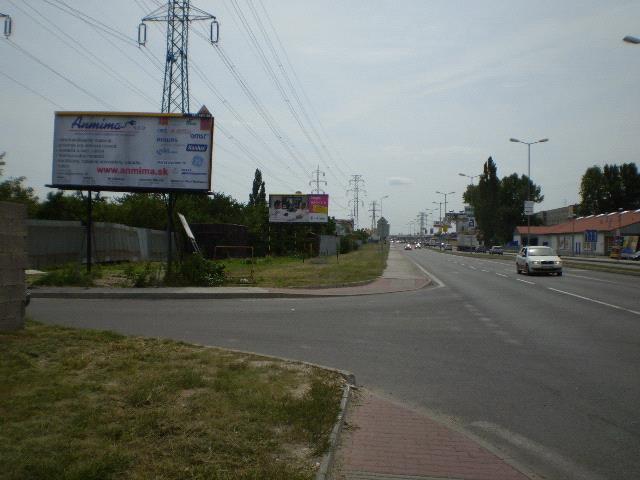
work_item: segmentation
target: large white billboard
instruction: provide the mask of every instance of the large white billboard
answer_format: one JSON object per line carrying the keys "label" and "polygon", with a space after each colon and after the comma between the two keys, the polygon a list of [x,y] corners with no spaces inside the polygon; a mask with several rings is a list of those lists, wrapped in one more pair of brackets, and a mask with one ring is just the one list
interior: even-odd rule
{"label": "large white billboard", "polygon": [[52,186],[65,189],[121,191],[209,191],[211,179],[213,116],[184,116],[180,114],[73,112],[56,112],[54,132]]}
{"label": "large white billboard", "polygon": [[272,195],[269,196],[269,222],[274,223],[328,223],[328,194],[288,194]]}

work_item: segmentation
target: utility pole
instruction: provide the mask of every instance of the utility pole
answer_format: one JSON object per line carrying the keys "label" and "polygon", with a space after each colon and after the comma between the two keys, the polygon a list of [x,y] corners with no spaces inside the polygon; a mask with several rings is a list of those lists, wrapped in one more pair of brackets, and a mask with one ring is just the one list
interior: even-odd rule
{"label": "utility pole", "polygon": [[354,221],[354,230],[359,226],[359,208],[361,204],[364,205],[364,203],[361,199],[361,195],[366,195],[366,192],[363,187],[365,182],[363,176],[359,174],[354,174],[349,181],[349,188],[347,192],[348,196],[350,192],[353,196],[353,199],[349,201],[353,207],[353,211],[352,217]]}
{"label": "utility pole", "polygon": [[[219,24],[214,16],[190,4],[190,0],[168,0],[166,5],[160,7],[142,19],[138,29],[138,44],[144,46],[146,42],[146,22],[167,22],[166,43],[167,47],[161,107],[161,113],[175,113],[190,114],[189,101],[188,50],[189,22],[211,20],[210,29],[210,43],[217,43],[219,36]],[[176,193],[167,193],[167,211],[168,215],[167,230],[167,273],[171,273],[173,211],[176,201]]]}
{"label": "utility pole", "polygon": [[309,183],[310,187],[311,186],[315,185],[315,188],[312,188],[311,193],[320,194],[325,194],[324,190],[321,190],[320,185],[323,184],[327,187],[327,181],[320,179],[320,176],[325,177],[325,172],[320,171],[318,165],[317,169],[312,172],[312,179]]}
{"label": "utility pole", "polygon": [[370,205],[371,205],[371,209],[369,209],[369,212],[372,212],[371,219],[372,217],[372,222],[371,226],[372,234],[377,228],[376,217],[376,213],[377,201],[374,200]]}

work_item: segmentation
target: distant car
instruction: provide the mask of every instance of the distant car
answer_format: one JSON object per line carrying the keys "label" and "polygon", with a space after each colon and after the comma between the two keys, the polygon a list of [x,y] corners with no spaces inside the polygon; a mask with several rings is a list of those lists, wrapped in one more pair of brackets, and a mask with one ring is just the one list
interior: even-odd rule
{"label": "distant car", "polygon": [[501,246],[492,246],[489,251],[489,254],[492,254],[503,255],[503,247]]}
{"label": "distant car", "polygon": [[518,274],[523,273],[529,275],[535,273],[555,273],[560,277],[562,274],[562,262],[553,249],[546,246],[531,246],[527,247],[523,247],[516,256],[516,269]]}
{"label": "distant car", "polygon": [[404,250],[412,250],[412,248],[411,244],[406,244],[404,248]]}
{"label": "distant car", "polygon": [[620,254],[620,258],[623,259],[631,260],[640,261],[640,250],[635,252],[626,251],[622,251]]}
{"label": "distant car", "polygon": [[422,247],[420,243],[419,242],[415,244],[414,248],[417,249],[421,249]]}
{"label": "distant car", "polygon": [[480,246],[476,246],[474,251],[477,253],[486,253],[487,251],[486,247],[482,245],[478,245]]}

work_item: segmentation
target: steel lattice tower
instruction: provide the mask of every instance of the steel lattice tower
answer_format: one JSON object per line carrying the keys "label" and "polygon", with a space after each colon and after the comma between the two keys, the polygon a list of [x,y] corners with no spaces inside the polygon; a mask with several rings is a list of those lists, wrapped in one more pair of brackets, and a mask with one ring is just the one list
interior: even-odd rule
{"label": "steel lattice tower", "polygon": [[218,39],[218,24],[214,16],[190,5],[190,0],[169,0],[166,6],[161,7],[142,19],[142,23],[139,30],[139,44],[144,45],[146,38],[146,28],[145,21],[150,21],[166,22],[167,26],[165,67],[161,111],[165,113],[189,113],[189,89],[188,56],[189,22],[200,20],[212,20],[210,41],[215,44]]}

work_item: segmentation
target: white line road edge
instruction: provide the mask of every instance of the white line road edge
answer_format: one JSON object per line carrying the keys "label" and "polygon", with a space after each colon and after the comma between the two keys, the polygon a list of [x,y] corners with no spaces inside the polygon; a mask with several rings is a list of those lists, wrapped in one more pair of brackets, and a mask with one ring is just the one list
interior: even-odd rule
{"label": "white line road edge", "polygon": [[408,256],[406,256],[412,263],[427,276],[433,280],[437,285],[436,289],[437,288],[444,287],[447,286],[439,279],[436,276],[429,272],[420,265],[412,258]]}
{"label": "white line road edge", "polygon": [[594,299],[569,292],[549,287],[546,288],[552,291],[582,299],[588,301],[619,310],[625,311],[640,316],[640,311],[637,311],[618,306]]}

